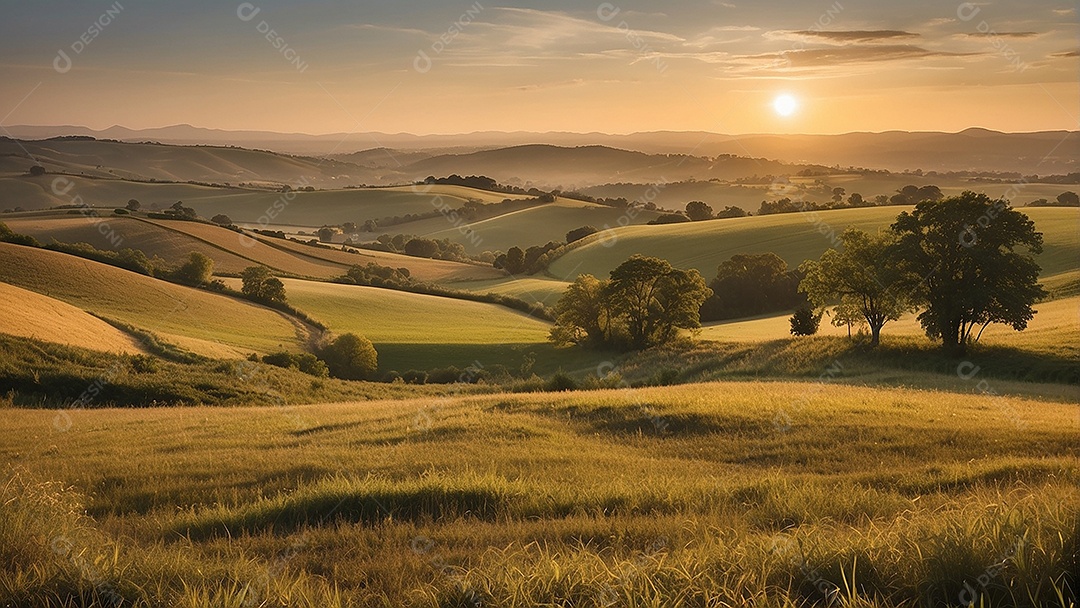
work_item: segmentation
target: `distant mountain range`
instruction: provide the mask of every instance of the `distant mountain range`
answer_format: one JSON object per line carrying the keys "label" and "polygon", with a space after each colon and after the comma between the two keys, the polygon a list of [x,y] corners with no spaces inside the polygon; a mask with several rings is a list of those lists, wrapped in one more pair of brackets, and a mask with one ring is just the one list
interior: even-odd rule
{"label": "distant mountain range", "polygon": [[[575,148],[604,146],[630,152],[711,157],[730,155],[769,159],[786,163],[855,166],[899,171],[921,169],[925,171],[1005,171],[1044,175],[1080,171],[1080,131],[1053,131],[1029,133],[1006,133],[974,128],[957,133],[917,132],[854,133],[835,135],[728,135],[700,132],[654,132],[617,135],[598,133],[575,133],[481,132],[457,135],[427,135],[368,133],[315,135],[256,131],[230,131],[179,125],[139,130],[116,126],[99,131],[77,126],[6,126],[7,135],[21,139],[41,139],[65,135],[82,135],[130,142],[147,141],[183,145],[226,145],[313,156],[327,156],[374,169],[399,170],[423,162],[453,172],[484,172],[474,162],[492,159],[469,154],[501,148],[516,150],[508,155],[516,158],[529,151],[522,146],[541,145]],[[455,157],[463,163],[456,167],[444,161],[427,161],[434,156]],[[517,175],[526,180],[541,181],[539,176],[523,171]],[[555,182],[575,182],[569,175]],[[521,161],[501,159],[503,164]]]}

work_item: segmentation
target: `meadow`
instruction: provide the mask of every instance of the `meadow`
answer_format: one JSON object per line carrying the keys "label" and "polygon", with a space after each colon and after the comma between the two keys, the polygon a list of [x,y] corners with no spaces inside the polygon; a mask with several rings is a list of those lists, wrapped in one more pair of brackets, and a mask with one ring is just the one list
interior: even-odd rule
{"label": "meadow", "polygon": [[0,603],[54,606],[104,606],[119,599],[131,606],[560,606],[913,606],[917,605],[1070,606],[1075,600],[1080,505],[1076,405],[1049,398],[980,394],[963,382],[949,390],[892,390],[821,381],[740,382],[561,394],[475,396],[276,408],[207,408],[72,411],[68,429],[57,431],[54,411],[12,410],[4,413],[9,439],[0,448],[0,459],[10,478],[2,491],[0,569]]}
{"label": "meadow", "polygon": [[[833,241],[850,225],[869,232],[887,228],[906,207],[881,207],[784,214],[695,222],[661,226],[632,226],[614,229],[608,234],[591,236],[574,243],[568,252],[550,265],[549,274],[563,280],[585,273],[605,278],[611,270],[635,252],[667,259],[677,267],[698,269],[706,279],[714,278],[718,265],[737,253],[776,253],[793,268],[807,259],[817,259],[825,249],[837,246]],[[1044,278],[1075,269],[1080,255],[1080,242],[1076,238],[1076,230],[1080,222],[1080,210],[1063,208],[1025,208],[1021,211],[1028,215],[1044,235],[1044,252],[1036,257]]]}
{"label": "meadow", "polygon": [[56,252],[15,245],[0,243],[0,282],[32,291],[90,312],[99,317],[153,332],[160,338],[197,354],[218,358],[242,358],[252,352],[267,353],[283,350],[300,350],[306,345],[309,329],[278,312],[232,297],[174,284],[96,262]]}

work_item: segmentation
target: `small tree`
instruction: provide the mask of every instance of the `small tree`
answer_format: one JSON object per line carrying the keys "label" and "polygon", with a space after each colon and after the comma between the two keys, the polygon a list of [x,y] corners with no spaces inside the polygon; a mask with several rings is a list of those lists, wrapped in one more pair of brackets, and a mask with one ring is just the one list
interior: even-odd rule
{"label": "small tree", "polygon": [[504,268],[512,274],[522,274],[525,270],[525,252],[520,248],[515,246],[510,248],[505,255]]}
{"label": "small tree", "polygon": [[222,214],[217,214],[211,218],[211,222],[212,222],[221,226],[231,226],[233,223],[229,216]]}
{"label": "small tree", "polygon": [[46,170],[43,166],[39,165],[32,165],[29,170],[29,175],[37,177],[37,176],[41,176],[46,174]]}
{"label": "small tree", "polygon": [[600,281],[590,274],[581,275],[570,285],[554,307],[556,322],[550,333],[550,339],[558,345],[575,344],[586,344],[601,345],[610,340],[611,310],[605,294],[608,287],[608,281]]}
{"label": "small tree", "polygon": [[795,336],[809,336],[817,333],[822,315],[822,313],[815,313],[810,307],[802,307],[796,311],[790,319],[791,328],[790,333]]}
{"label": "small tree", "polygon": [[285,288],[283,283],[272,275],[271,271],[266,266],[252,266],[245,269],[242,273],[242,293],[255,300],[270,303],[284,303],[286,299]]}
{"label": "small tree", "polygon": [[372,376],[377,370],[377,352],[371,342],[365,338],[352,333],[348,333],[340,336],[321,350],[321,358],[326,362],[331,374],[335,377],[350,380],[363,380]]}
{"label": "small tree", "polygon": [[712,207],[701,201],[690,201],[685,208],[687,217],[693,221],[700,221],[712,219],[714,216]]}
{"label": "small tree", "polygon": [[190,252],[188,261],[178,268],[175,274],[178,281],[185,284],[193,286],[200,286],[208,283],[213,273],[214,261],[204,254],[197,252]]}
{"label": "small tree", "polygon": [[332,242],[335,234],[336,234],[336,230],[330,227],[324,226],[317,231],[318,237],[321,242]]}
{"label": "small tree", "polygon": [[127,203],[125,208],[130,211],[137,211],[141,209],[141,203],[136,199],[130,199]]}
{"label": "small tree", "polygon": [[564,240],[569,244],[593,234],[597,233],[598,229],[590,225],[586,225],[572,230],[567,233]]}
{"label": "small tree", "polygon": [[879,345],[881,328],[888,322],[899,319],[902,314],[912,308],[907,299],[910,289],[905,286],[904,276],[895,257],[895,236],[888,233],[871,235],[855,228],[849,228],[840,236],[844,251],[829,249],[822,255],[820,261],[805,261],[799,268],[805,275],[799,288],[815,306],[822,308],[834,304],[848,312],[854,308],[861,313],[871,330],[871,346]]}
{"label": "small tree", "polygon": [[1071,191],[1067,191],[1060,194],[1055,198],[1059,206],[1076,207],[1080,206],[1080,195]]}
{"label": "small tree", "polygon": [[411,256],[426,258],[435,258],[440,252],[439,244],[435,241],[430,239],[414,238],[406,243],[404,247],[404,253]]}

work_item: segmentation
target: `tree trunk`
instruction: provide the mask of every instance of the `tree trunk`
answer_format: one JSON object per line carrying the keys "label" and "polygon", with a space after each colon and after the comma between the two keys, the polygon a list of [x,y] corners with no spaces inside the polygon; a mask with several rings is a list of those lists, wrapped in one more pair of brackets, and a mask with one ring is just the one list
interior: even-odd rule
{"label": "tree trunk", "polygon": [[875,324],[871,326],[872,335],[871,336],[871,347],[875,347],[879,345],[880,341],[880,333],[883,326]]}

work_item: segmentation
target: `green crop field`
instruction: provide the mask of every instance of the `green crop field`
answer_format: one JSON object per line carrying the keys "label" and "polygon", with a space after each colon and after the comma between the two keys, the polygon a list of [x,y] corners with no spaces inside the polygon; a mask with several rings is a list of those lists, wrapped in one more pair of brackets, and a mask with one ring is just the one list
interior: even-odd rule
{"label": "green crop field", "polygon": [[620,221],[632,224],[642,224],[657,217],[657,213],[637,209],[632,218],[623,210],[570,199],[560,198],[554,203],[508,213],[469,224],[454,225],[443,216],[389,227],[383,232],[409,234],[440,239],[444,238],[460,243],[470,252],[503,251],[515,246],[525,248],[535,245],[543,245],[550,241],[563,242],[568,231],[587,225],[598,227],[620,225]]}
{"label": "green crop field", "polygon": [[531,303],[542,304],[549,307],[554,305],[563,294],[570,283],[566,282],[538,276],[534,277],[515,278],[481,281],[468,281],[457,283],[453,287],[477,293],[491,293],[515,297]]}
{"label": "green crop field", "polygon": [[[568,281],[585,272],[603,278],[620,263],[636,253],[665,258],[678,267],[698,269],[708,281],[715,275],[718,265],[737,253],[776,253],[792,267],[807,259],[817,259],[826,248],[833,247],[833,235],[838,237],[848,225],[871,231],[888,227],[905,207],[883,207],[772,215],[658,226],[633,226],[616,229],[611,234],[590,236],[551,265],[549,274]],[[1076,237],[1080,222],[1080,209],[1048,208],[1023,209],[1044,235],[1044,253],[1037,257],[1044,277],[1075,270],[1080,256],[1080,241]]]}
{"label": "green crop field", "polygon": [[206,356],[231,358],[245,356],[252,351],[265,353],[284,349],[299,350],[304,346],[303,331],[278,312],[226,296],[185,287],[84,259],[51,251],[0,243],[0,281],[62,301],[100,316],[153,332],[166,341]]}
{"label": "green crop field", "polygon": [[[375,344],[379,354],[379,365],[382,370],[428,369],[453,365],[462,368],[478,362],[486,367],[496,363],[518,366],[529,352],[552,353],[556,350],[546,343],[549,326],[546,322],[498,305],[369,287],[287,279],[284,282],[289,303],[327,325],[335,333],[355,333],[365,336]],[[590,359],[591,354],[571,353],[568,366],[577,358]],[[559,362],[548,362],[538,370],[554,371]],[[232,279],[225,282],[239,287],[239,280]]]}
{"label": "green crop field", "polygon": [[222,606],[465,606],[475,602],[507,608],[542,606],[800,606],[812,603],[857,607],[960,605],[977,593],[981,606],[1063,606],[1058,595],[1076,582],[1080,504],[1076,404],[1046,398],[969,394],[969,385],[946,391],[896,390],[805,382],[749,382],[553,395],[504,395],[274,408],[95,410],[73,412],[71,427],[60,433],[52,410],[7,410],[0,463],[14,474],[0,492],[1,601],[14,606],[69,597],[125,599],[123,605]]}

